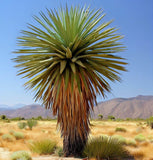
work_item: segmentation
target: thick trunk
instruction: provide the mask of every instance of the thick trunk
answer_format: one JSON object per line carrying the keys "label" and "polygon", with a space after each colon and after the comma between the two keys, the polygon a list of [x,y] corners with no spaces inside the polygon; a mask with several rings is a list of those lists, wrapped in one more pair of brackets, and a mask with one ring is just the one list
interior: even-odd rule
{"label": "thick trunk", "polygon": [[70,136],[63,136],[64,140],[63,138],[63,146],[64,156],[68,157],[69,156],[80,157],[82,154],[82,152],[86,143],[87,139],[88,138],[81,139],[81,137],[78,137],[72,140]]}

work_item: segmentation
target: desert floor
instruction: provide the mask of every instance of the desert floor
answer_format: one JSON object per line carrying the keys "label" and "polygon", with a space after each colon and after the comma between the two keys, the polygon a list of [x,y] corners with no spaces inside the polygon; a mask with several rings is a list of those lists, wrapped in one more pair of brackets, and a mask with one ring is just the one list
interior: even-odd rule
{"label": "desert floor", "polygon": [[[60,136],[60,132],[59,128],[56,128],[56,121],[54,120],[52,121],[38,121],[38,125],[31,130],[27,129],[19,129],[17,125],[18,121],[12,121],[9,123],[5,123],[7,122],[0,121],[0,160],[5,160],[9,159],[11,153],[15,151],[22,150],[30,151],[28,147],[28,144],[30,140],[38,140],[46,138],[49,138],[56,141],[58,144],[58,146],[62,146],[62,139]],[[141,134],[145,136],[145,140],[142,142],[136,142],[136,146],[131,146],[127,145],[125,146],[129,151],[134,156],[136,160],[153,160],[153,130],[152,130],[146,125],[145,121],[134,121],[136,122],[124,121],[119,122],[113,121],[103,121],[98,120],[100,121],[91,121],[91,127],[90,138],[97,136],[106,135],[112,136],[115,135],[120,135],[126,138],[127,141],[134,139],[136,135]],[[11,142],[6,141],[2,139],[2,135],[9,133],[13,130],[14,131],[18,131],[24,133],[25,137],[24,139],[18,140],[15,139]],[[118,127],[126,128],[126,132],[117,132],[114,130]],[[38,154],[32,153],[31,153],[34,160],[41,160],[41,159]],[[49,157],[44,158],[44,160],[47,159],[49,160]]]}

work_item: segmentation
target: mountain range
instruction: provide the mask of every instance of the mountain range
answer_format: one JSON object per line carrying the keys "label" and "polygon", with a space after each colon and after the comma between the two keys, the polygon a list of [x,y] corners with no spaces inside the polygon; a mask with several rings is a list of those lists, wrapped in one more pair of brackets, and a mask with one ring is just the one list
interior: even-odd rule
{"label": "mountain range", "polygon": [[[102,114],[104,118],[107,118],[108,115],[112,115],[116,117],[117,118],[123,118],[121,119],[130,118],[147,118],[151,116],[153,116],[153,96],[146,96],[138,95],[140,96],[129,98],[117,98],[102,102],[98,103],[98,105],[94,107],[94,112],[91,113],[91,117],[95,119],[99,117],[97,116],[100,114]],[[4,114],[5,115],[10,118],[17,117],[21,117],[28,118],[41,116],[44,118],[48,117],[53,118],[55,118],[52,114],[51,110],[46,110],[45,108],[38,104],[26,105],[25,106],[22,104],[12,107],[1,105],[0,106],[0,115]]]}

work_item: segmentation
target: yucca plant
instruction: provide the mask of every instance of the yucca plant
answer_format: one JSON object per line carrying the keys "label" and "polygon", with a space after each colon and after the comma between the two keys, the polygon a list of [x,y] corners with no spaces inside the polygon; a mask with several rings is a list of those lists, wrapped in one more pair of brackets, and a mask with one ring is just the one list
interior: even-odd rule
{"label": "yucca plant", "polygon": [[89,10],[89,8],[71,7],[69,10],[68,7],[57,10],[51,10],[47,9],[47,13],[40,12],[40,17],[34,16],[38,26],[30,24],[28,26],[28,30],[22,30],[22,36],[18,37],[18,45],[21,47],[15,52],[19,55],[13,60],[19,64],[15,66],[20,68],[18,75],[25,75],[22,77],[30,79],[25,84],[26,89],[33,89],[35,96],[35,100],[41,100],[46,109],[53,109],[53,115],[57,115],[57,122],[60,126],[61,134],[63,137],[63,149],[65,156],[74,155],[80,155],[86,143],[90,129],[90,124],[89,119],[90,113],[93,109],[94,105],[97,104],[96,99],[97,93],[105,97],[106,92],[110,92],[111,89],[108,81],[120,81],[120,71],[125,71],[124,65],[126,64],[124,59],[116,55],[117,52],[121,52],[124,48],[119,40],[124,37],[116,32],[118,30],[114,27],[108,27],[112,21],[102,22],[102,20],[105,15],[101,9],[97,10]]}

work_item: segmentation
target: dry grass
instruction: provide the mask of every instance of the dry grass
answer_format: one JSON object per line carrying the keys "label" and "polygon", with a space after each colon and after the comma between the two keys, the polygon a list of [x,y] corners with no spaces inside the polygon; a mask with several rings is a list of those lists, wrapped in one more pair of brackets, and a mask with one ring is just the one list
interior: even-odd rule
{"label": "dry grass", "polygon": [[[91,121],[92,126],[91,127],[91,131],[90,135],[91,137],[103,135],[107,135],[111,136],[116,135],[120,135],[124,137],[128,140],[130,139],[134,139],[135,136],[139,134],[143,134],[146,138],[147,140],[144,142],[138,142],[136,143],[136,147],[130,146],[126,146],[130,153],[134,155],[136,159],[140,160],[141,159],[151,160],[152,157],[153,159],[153,143],[151,143],[150,139],[153,139],[152,134],[153,136],[153,130],[152,130],[148,127],[145,126],[144,122],[142,122],[141,126],[138,126],[138,122],[125,122],[105,121]],[[34,130],[24,129],[19,129],[17,125],[18,122],[14,122],[8,123],[0,122],[1,128],[3,128],[2,133],[0,136],[0,147],[8,148],[11,151],[25,150],[29,151],[28,145],[29,141],[34,140],[40,140],[45,137],[58,142],[58,146],[62,146],[62,139],[60,136],[60,132],[58,128],[56,130],[56,121],[39,121],[37,126],[32,129]],[[12,130],[16,132],[22,132],[25,136],[25,138],[23,139],[18,140],[14,140],[14,142],[9,142],[5,141],[2,139],[2,135],[10,132],[10,130]],[[127,132],[115,132],[115,128],[118,128],[116,127],[126,128]],[[141,128],[138,133],[137,128]]]}

